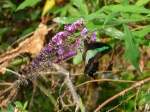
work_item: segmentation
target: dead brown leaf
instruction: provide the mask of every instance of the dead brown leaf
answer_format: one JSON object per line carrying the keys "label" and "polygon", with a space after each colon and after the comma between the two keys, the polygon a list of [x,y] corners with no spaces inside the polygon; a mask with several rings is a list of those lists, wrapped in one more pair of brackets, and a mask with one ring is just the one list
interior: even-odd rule
{"label": "dead brown leaf", "polygon": [[33,55],[31,56],[36,56],[40,51],[43,47],[46,35],[47,34],[49,30],[50,30],[55,26],[52,26],[52,27],[48,29],[47,26],[47,25],[40,23],[38,27],[34,33],[33,34],[33,35],[23,41],[14,49],[12,49],[1,55],[0,56],[0,74],[1,74],[5,73],[5,69],[8,65],[11,60],[23,53],[29,53]]}

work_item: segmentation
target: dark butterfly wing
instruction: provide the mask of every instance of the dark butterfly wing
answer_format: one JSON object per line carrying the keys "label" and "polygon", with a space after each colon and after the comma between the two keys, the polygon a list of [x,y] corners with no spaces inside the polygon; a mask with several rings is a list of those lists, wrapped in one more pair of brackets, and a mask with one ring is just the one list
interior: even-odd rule
{"label": "dark butterfly wing", "polygon": [[85,67],[84,72],[84,73],[89,75],[90,77],[94,77],[94,72],[95,74],[98,69],[99,63],[100,62],[96,61],[96,56],[92,57],[94,58],[89,59],[89,60]]}

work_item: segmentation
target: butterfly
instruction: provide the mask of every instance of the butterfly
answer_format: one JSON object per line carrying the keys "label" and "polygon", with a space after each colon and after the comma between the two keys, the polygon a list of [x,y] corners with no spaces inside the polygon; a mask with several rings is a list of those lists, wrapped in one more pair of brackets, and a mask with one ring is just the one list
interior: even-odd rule
{"label": "butterfly", "polygon": [[111,46],[105,43],[99,42],[90,42],[89,44],[89,42],[85,40],[84,43],[85,48],[85,52],[83,56],[83,60],[84,59],[86,64],[85,66],[84,73],[89,75],[89,76],[94,78],[94,75],[98,69],[99,65],[99,58],[100,58],[104,55],[108,53],[112,49]]}

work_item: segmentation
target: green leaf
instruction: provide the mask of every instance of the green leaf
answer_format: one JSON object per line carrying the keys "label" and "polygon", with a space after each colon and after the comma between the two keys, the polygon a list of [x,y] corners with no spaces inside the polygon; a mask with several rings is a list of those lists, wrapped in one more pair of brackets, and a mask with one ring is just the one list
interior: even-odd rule
{"label": "green leaf", "polygon": [[142,90],[139,97],[139,101],[138,104],[140,105],[144,105],[145,103],[150,104],[150,96],[149,92],[143,91]]}
{"label": "green leaf", "polygon": [[150,0],[138,0],[135,5],[139,6],[143,6],[147,4]]}
{"label": "green leaf", "polygon": [[139,7],[135,5],[124,5],[118,4],[120,5],[110,5],[103,7],[104,9],[104,11],[108,11],[117,12],[122,12],[135,13],[147,13],[145,14],[150,13],[150,10],[143,7]]}
{"label": "green leaf", "polygon": [[113,27],[107,27],[109,28],[105,28],[104,31],[105,34],[110,36],[114,38],[122,40],[124,36],[124,33]]}
{"label": "green leaf", "polygon": [[26,110],[28,103],[27,101],[26,101],[23,106],[23,110]]}
{"label": "green leaf", "polygon": [[133,64],[135,68],[139,69],[139,63],[140,53],[138,48],[134,40],[134,38],[131,32],[126,25],[124,25],[124,29],[125,35],[124,34],[125,48],[125,55],[128,60]]}
{"label": "green leaf", "polygon": [[103,10],[99,10],[86,16],[85,17],[86,20],[91,21],[91,20],[99,18],[100,19],[105,18],[107,16],[101,11]]}
{"label": "green leaf", "polygon": [[2,28],[0,28],[0,41],[1,43],[2,36],[10,29],[6,27]]}
{"label": "green leaf", "polygon": [[[7,112],[14,112],[14,108],[12,104],[9,104],[7,108]],[[2,110],[0,110],[0,112],[2,112]]]}
{"label": "green leaf", "polygon": [[122,13],[122,17],[119,19],[115,18],[115,24],[117,25],[127,23],[131,22],[129,23],[135,22],[146,21],[150,19],[147,15],[145,16],[141,14],[135,13],[132,14]]}
{"label": "green leaf", "polygon": [[16,101],[15,104],[18,109],[23,109],[23,106],[21,102],[20,101]]}
{"label": "green leaf", "polygon": [[5,0],[3,5],[1,6],[4,8],[10,8],[12,10],[10,11],[15,11],[16,9],[16,4],[15,4],[10,0]]}
{"label": "green leaf", "polygon": [[104,23],[104,25],[108,24],[109,22],[113,21],[113,19],[119,14],[115,12],[113,12],[111,13],[107,16],[106,17]]}
{"label": "green leaf", "polygon": [[17,8],[16,11],[21,10],[27,7],[31,7],[34,6],[39,2],[41,1],[39,0],[26,0],[20,4]]}
{"label": "green leaf", "polygon": [[65,17],[57,17],[53,19],[54,22],[62,24],[66,24],[71,23],[77,20],[78,19],[80,18]]}
{"label": "green leaf", "polygon": [[75,17],[79,16],[77,17],[79,17],[80,15],[79,11],[77,9],[70,5],[68,5],[69,10],[68,11],[70,15],[70,16]]}
{"label": "green leaf", "polygon": [[18,58],[13,60],[10,64],[10,66],[16,66],[27,62],[28,60],[28,58],[26,57],[22,57],[24,58]]}
{"label": "green leaf", "polygon": [[5,27],[4,28],[0,28],[0,36],[1,36],[9,30],[9,28]]}
{"label": "green leaf", "polygon": [[126,5],[130,4],[129,3],[129,0],[121,0],[121,4]]}
{"label": "green leaf", "polygon": [[78,8],[80,13],[82,14],[80,15],[84,15],[83,16],[88,14],[88,9],[84,1],[85,0],[72,0],[73,4],[74,5]]}
{"label": "green leaf", "polygon": [[133,34],[138,37],[142,37],[143,38],[146,34],[150,33],[150,25],[146,25],[148,26],[144,26],[141,30],[135,31],[134,30]]}
{"label": "green leaf", "polygon": [[83,60],[82,57],[83,54],[82,53],[78,53],[77,55],[73,57],[73,64],[80,64],[82,61]]}

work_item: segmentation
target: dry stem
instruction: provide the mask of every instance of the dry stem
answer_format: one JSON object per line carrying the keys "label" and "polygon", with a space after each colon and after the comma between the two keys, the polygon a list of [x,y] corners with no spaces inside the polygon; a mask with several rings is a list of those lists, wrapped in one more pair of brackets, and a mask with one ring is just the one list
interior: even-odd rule
{"label": "dry stem", "polygon": [[150,77],[149,77],[143,80],[139,81],[138,81],[131,86],[132,87],[127,88],[115,95],[108,99],[98,106],[94,112],[98,112],[105,106],[112,101],[120,96],[121,96],[133,89],[134,89],[143,85],[144,84],[149,82],[150,81]]}
{"label": "dry stem", "polygon": [[56,64],[51,65],[59,71],[59,72],[65,76],[65,82],[71,93],[74,101],[77,105],[77,108],[76,109],[80,107],[81,111],[81,112],[85,112],[85,108],[79,96],[76,91],[74,86],[69,76],[69,72],[63,68]]}

